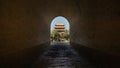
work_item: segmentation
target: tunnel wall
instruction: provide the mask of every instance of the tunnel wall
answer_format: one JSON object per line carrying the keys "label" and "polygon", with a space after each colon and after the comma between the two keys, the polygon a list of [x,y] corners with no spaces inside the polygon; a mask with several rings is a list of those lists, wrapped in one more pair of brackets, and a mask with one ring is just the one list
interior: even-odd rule
{"label": "tunnel wall", "polygon": [[[37,47],[39,45],[43,43],[48,42],[48,38],[49,36],[48,31],[49,33],[49,27],[46,27],[45,21],[43,17],[38,13],[42,13],[40,12],[38,12],[36,8],[40,9],[37,7],[38,3],[36,6],[34,6],[37,2],[24,0],[10,0],[12,1],[6,0],[1,0],[0,5],[0,38],[0,60],[0,67],[3,68],[21,68],[25,67],[25,64],[27,64],[33,60],[36,55],[36,51],[40,51],[37,49],[40,48],[42,50],[43,47],[46,47],[44,46]],[[24,67],[21,67],[22,66]]]}
{"label": "tunnel wall", "polygon": [[120,11],[118,2],[116,1],[118,0],[94,0],[90,1],[86,0],[82,1],[82,0],[81,1],[77,0],[79,1],[76,0],[79,5],[81,9],[81,18],[79,19],[79,23],[76,23],[79,25],[78,29],[79,29],[78,33],[75,33],[76,39],[77,37],[76,42],[77,42],[86,46],[94,48],[108,53],[120,55],[120,49],[119,51],[120,45],[119,47],[120,43],[119,43],[120,41],[120,36],[119,38],[120,31],[119,33],[120,27],[119,29],[120,22],[119,24],[120,20],[119,21],[120,17],[119,12]]}
{"label": "tunnel wall", "polygon": [[119,3],[115,0],[108,1],[108,0],[60,0],[54,0],[50,1],[46,0],[19,0],[21,1],[14,0],[8,1],[10,0],[1,0],[0,5],[0,16],[0,41],[1,41],[0,45],[0,50],[2,62],[1,63],[6,65],[13,61],[13,63],[18,62],[22,64],[27,63],[29,59],[30,60],[32,56],[34,56],[33,52],[38,45],[44,43],[49,42],[49,37],[50,25],[53,19],[57,16],[63,16],[67,18],[70,23],[71,37],[71,42],[80,43],[78,44],[92,48],[98,49],[98,50],[113,54],[118,55],[120,54],[120,40],[119,36],[120,34],[119,29],[120,15],[119,11],[120,11],[119,7]]}

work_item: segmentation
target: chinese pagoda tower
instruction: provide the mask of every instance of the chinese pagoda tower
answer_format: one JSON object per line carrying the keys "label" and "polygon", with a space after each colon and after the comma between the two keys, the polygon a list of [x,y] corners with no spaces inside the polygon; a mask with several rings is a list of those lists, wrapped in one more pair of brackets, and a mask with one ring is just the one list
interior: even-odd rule
{"label": "chinese pagoda tower", "polygon": [[63,23],[59,23],[55,24],[55,25],[54,29],[60,34],[65,32],[65,27]]}

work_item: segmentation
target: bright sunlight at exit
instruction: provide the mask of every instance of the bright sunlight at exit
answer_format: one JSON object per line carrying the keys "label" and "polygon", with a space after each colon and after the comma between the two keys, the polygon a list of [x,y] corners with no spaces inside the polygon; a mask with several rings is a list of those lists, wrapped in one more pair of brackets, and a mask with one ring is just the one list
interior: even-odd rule
{"label": "bright sunlight at exit", "polygon": [[57,16],[59,17],[56,17],[52,20],[50,30],[50,41],[53,42],[70,42],[70,26],[68,21],[65,17],[61,16]]}

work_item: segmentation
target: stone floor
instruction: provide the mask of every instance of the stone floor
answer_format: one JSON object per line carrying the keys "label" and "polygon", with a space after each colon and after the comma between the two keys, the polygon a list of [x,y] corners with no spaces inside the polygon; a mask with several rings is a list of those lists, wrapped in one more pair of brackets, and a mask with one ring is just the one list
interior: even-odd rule
{"label": "stone floor", "polygon": [[39,61],[38,59],[32,67],[33,68],[96,68],[95,65],[94,65],[90,62],[80,55],[75,51],[74,51],[68,43],[53,43],[53,45],[52,43],[50,47],[48,47],[48,48],[43,54],[43,55],[39,57]]}

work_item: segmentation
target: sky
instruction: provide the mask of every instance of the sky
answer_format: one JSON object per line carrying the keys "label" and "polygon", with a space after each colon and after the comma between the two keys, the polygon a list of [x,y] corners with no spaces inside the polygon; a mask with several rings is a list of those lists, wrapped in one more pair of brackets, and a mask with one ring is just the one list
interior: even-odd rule
{"label": "sky", "polygon": [[64,17],[60,16],[57,16],[59,17],[55,17],[52,21],[51,24],[51,28],[49,29],[53,30],[56,23],[63,23],[65,25],[65,29],[68,29],[69,31],[70,27],[68,20]]}

